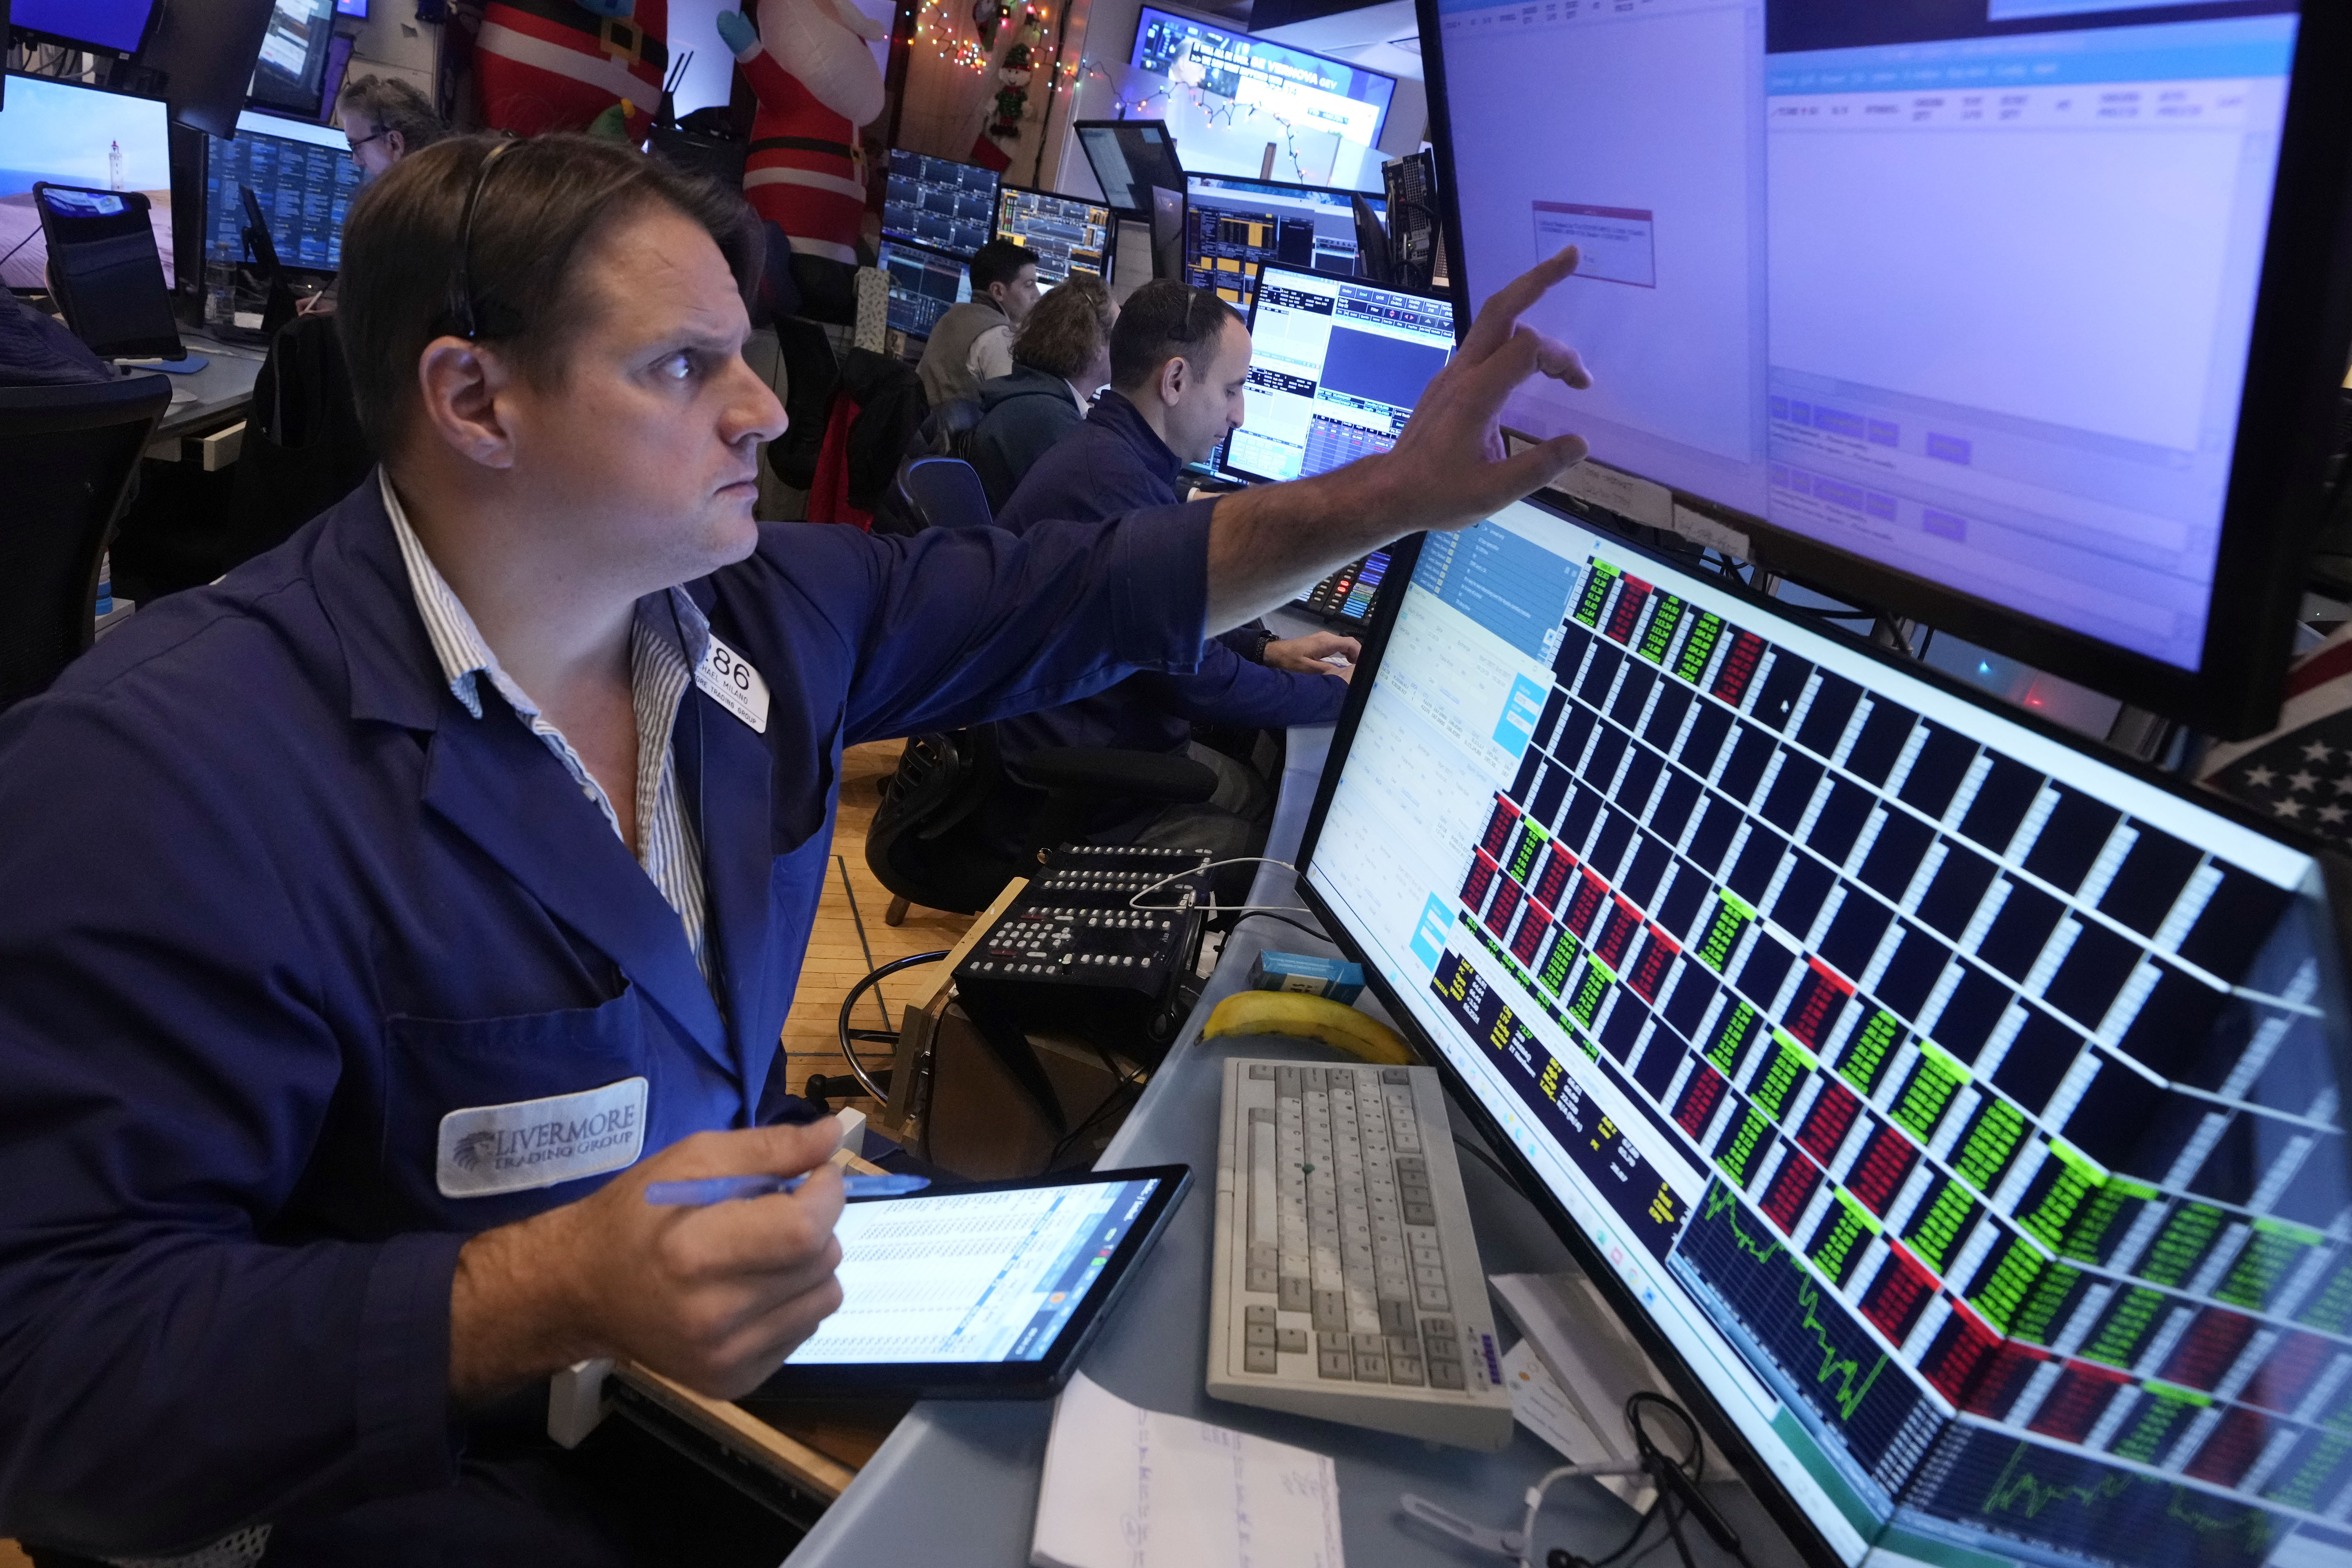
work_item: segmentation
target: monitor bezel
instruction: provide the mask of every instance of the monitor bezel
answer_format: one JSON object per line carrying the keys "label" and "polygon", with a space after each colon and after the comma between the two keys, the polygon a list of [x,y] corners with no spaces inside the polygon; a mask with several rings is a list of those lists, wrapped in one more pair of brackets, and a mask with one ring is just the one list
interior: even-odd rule
{"label": "monitor bezel", "polygon": [[1246,43],[1261,43],[1326,62],[1341,69],[1383,79],[1391,85],[1388,101],[1381,104],[1370,144],[1377,153],[1394,109],[1401,79],[1394,74],[1362,66],[1275,38],[1258,38],[1244,29],[1238,32],[1223,23],[1181,12],[1163,5],[1145,4],[1139,7],[1135,30],[1126,57],[1129,68],[1141,70],[1135,58],[1140,50],[1149,15],[1154,13],[1208,29]]}
{"label": "monitor bezel", "polygon": [[[2276,721],[2302,589],[2301,565],[2321,517],[2337,398],[2352,347],[2352,96],[2339,87],[2352,73],[2352,8],[2305,2],[2301,11],[2231,466],[2216,550],[2203,653],[2198,669],[2189,671],[1776,526],[1759,516],[1672,486],[1674,503],[1750,536],[1752,562],[1818,589],[1949,631],[1979,645],[2228,740],[2256,734]],[[1448,277],[1462,320],[1471,313],[1439,0],[1416,0]]]}
{"label": "monitor bezel", "polygon": [[164,0],[147,0],[146,13],[137,42],[129,47],[37,27],[15,19],[12,8],[6,18],[8,35],[37,42],[128,58],[136,57],[154,37],[158,22],[164,8]]}
{"label": "monitor bezel", "polygon": [[1152,208],[1123,206],[1112,199],[1091,154],[1087,132],[1108,130],[1114,136],[1123,127],[1157,127],[1170,163],[1180,177],[1174,186],[1160,185],[1146,180],[1143,190],[1168,189],[1185,194],[1190,174],[1182,168],[1181,153],[1165,120],[1122,119],[1072,121],[1069,133],[1076,139],[1082,155],[1102,195],[1102,203],[1121,218],[1130,221],[1150,221]]}
{"label": "monitor bezel", "polygon": [[[1340,712],[1295,859],[1294,887],[1331,942],[1363,970],[1365,981],[1423,1062],[1436,1068],[1454,1107],[1466,1110],[1489,1148],[1513,1173],[1514,1184],[1549,1223],[1619,1319],[1805,1560],[1820,1568],[1847,1568],[1840,1555],[1649,1316],[1601,1251],[1591,1241],[1382,973],[1378,961],[1307,879],[1345,763],[1374,688],[1427,535],[1416,532],[1391,543],[1390,579],[1403,579],[1396,593],[1378,595],[1371,622],[1360,636],[1362,650]],[[2095,760],[2286,846],[2315,862],[2326,894],[2328,926],[2338,936],[2338,963],[2323,973],[2323,989],[2341,1001],[2347,978],[2344,956],[2352,943],[2352,858],[2282,835],[2269,820],[2225,795],[2194,787],[2119,752],[2101,751]],[[1920,660],[1904,658],[1834,625],[1806,623],[1804,628],[1962,701],[2076,751],[2089,750],[2084,737],[2022,707],[1988,703],[1982,693]],[[1768,615],[1790,620],[1787,605],[1736,580],[1707,586]],[[1691,564],[1604,529],[1612,549],[1688,574]],[[1592,529],[1592,521],[1542,496],[1528,496],[1527,504],[1573,527]],[[2352,1082],[2352,1039],[2340,1028],[2329,1036],[2339,1081]],[[1878,1543],[1870,1536],[1863,1557]]]}
{"label": "monitor bezel", "polygon": [[[1279,271],[1296,276],[1333,279],[1412,299],[1447,304],[1454,312],[1454,353],[1459,351],[1462,334],[1458,302],[1451,294],[1396,288],[1352,276],[1339,279],[1339,275],[1321,273],[1281,264],[1261,265],[1245,321],[1254,340],[1264,279],[1268,271]],[[1230,449],[1231,435],[1246,426],[1245,423],[1221,442],[1217,460],[1212,464],[1221,475],[1229,475],[1248,483],[1284,483],[1276,477],[1255,474],[1224,459]]]}

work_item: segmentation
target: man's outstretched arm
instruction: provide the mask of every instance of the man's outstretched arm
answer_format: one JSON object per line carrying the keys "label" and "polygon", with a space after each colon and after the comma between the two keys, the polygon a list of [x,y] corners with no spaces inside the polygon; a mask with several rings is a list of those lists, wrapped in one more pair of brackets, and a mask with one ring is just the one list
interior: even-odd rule
{"label": "man's outstretched arm", "polygon": [[1530,376],[1544,375],[1581,390],[1592,382],[1574,350],[1518,321],[1520,315],[1575,269],[1580,257],[1572,246],[1514,280],[1488,300],[1452,362],[1430,382],[1393,449],[1309,479],[1244,489],[1217,502],[1209,534],[1208,625],[1212,632],[1230,627],[1289,599],[1336,567],[1409,532],[1464,528],[1552,481],[1587,455],[1586,442],[1575,434],[1558,437],[1511,456],[1505,452],[1498,420],[1507,397]]}

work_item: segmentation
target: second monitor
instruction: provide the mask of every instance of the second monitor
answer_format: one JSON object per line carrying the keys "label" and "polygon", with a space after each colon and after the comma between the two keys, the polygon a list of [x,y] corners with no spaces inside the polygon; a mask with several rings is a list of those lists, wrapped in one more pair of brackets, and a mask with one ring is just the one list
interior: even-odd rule
{"label": "second monitor", "polygon": [[239,115],[236,139],[207,138],[204,244],[208,256],[225,245],[231,258],[242,258],[246,217],[240,193],[247,188],[255,192],[281,263],[315,272],[339,270],[343,222],[360,187],[360,175],[341,130],[248,112]]}
{"label": "second monitor", "polygon": [[[1350,193],[1316,187],[1195,174],[1188,176],[1184,263],[1187,280],[1197,287],[1215,289],[1226,300],[1246,310],[1250,304],[1259,268],[1271,264],[1349,277],[1359,270],[1355,216]],[[1385,203],[1373,201],[1373,211],[1385,218]]]}
{"label": "second monitor", "polygon": [[1111,270],[1113,213],[1103,204],[1009,185],[999,191],[994,232],[997,238],[1021,245],[1037,255],[1039,283],[1048,288],[1066,279],[1074,271],[1086,271],[1108,278]]}
{"label": "second monitor", "polygon": [[1230,436],[1223,468],[1244,479],[1281,481],[1318,474],[1392,446],[1423,388],[1449,359],[1455,342],[1450,301],[1286,267],[1267,266],[1260,276],[1251,315],[1253,344],[1244,423]]}
{"label": "second monitor", "polygon": [[879,264],[888,279],[887,325],[912,337],[927,338],[937,321],[956,305],[971,300],[969,268],[955,257],[905,241],[886,240],[880,245]]}

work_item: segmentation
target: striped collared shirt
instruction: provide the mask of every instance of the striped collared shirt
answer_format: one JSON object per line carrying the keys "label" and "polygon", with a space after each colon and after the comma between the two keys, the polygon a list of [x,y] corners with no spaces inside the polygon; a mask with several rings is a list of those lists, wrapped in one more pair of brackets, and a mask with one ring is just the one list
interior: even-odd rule
{"label": "striped collared shirt", "polygon": [[[632,695],[639,744],[635,786],[637,842],[631,849],[665,900],[676,910],[706,984],[712,978],[707,943],[707,899],[696,827],[683,809],[671,744],[678,707],[709,647],[709,620],[682,589],[675,587],[637,601],[631,638]],[[427,554],[406,517],[388,476],[379,472],[383,496],[426,634],[452,692],[475,720],[484,714],[478,683],[484,676],[520,721],[544,742],[619,837],[622,826],[609,797],[566,738],[504,670],[470,616]]]}

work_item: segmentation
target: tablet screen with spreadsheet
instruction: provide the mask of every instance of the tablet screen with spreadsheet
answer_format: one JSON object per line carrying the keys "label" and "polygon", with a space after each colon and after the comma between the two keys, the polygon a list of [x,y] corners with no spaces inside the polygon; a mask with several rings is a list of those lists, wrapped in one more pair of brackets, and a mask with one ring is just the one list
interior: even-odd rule
{"label": "tablet screen with spreadsheet", "polygon": [[1189,1173],[1181,1166],[1094,1173],[847,1204],[836,1226],[844,1302],[789,1359],[772,1391],[806,1385],[829,1373],[851,1374],[862,1384],[971,1382],[1000,1394],[1057,1381],[1187,1185]]}
{"label": "tablet screen with spreadsheet", "polygon": [[[1527,1172],[1688,1403],[1713,1415],[1759,1494],[1824,1563],[2352,1563],[2352,1194],[2341,1123],[2344,985],[2320,861],[2226,802],[2193,794],[1925,672],[1525,502],[1467,530],[1399,547],[1402,593],[1353,724],[1336,740],[1303,879],[1308,895]],[[2337,812],[2325,759],[2280,763],[2282,811]]]}

